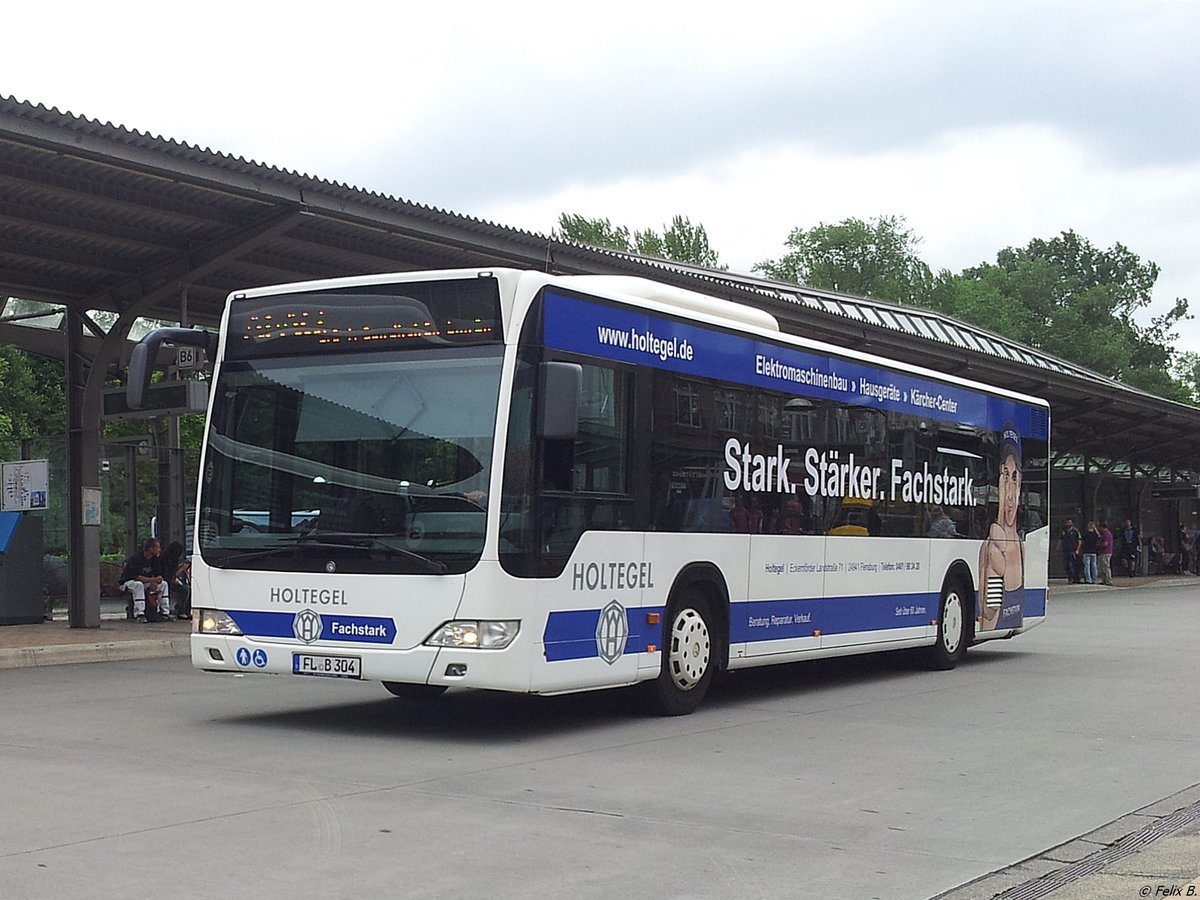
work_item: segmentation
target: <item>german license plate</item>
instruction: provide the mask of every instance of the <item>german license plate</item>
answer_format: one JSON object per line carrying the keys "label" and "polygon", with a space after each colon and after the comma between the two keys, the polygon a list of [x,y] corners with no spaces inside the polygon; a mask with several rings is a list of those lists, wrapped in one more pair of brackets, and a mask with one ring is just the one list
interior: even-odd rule
{"label": "german license plate", "polygon": [[357,657],[299,654],[293,654],[293,674],[342,678],[361,679],[361,659]]}

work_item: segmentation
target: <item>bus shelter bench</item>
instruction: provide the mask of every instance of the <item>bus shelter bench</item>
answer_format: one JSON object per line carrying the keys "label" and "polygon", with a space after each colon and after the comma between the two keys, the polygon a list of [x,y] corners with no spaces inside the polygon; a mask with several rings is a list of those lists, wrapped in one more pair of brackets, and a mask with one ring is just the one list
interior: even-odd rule
{"label": "bus shelter bench", "polygon": [[131,620],[133,616],[133,598],[131,593],[122,587],[120,579],[123,569],[123,563],[106,561],[100,561],[100,595],[102,600],[125,597],[126,618]]}

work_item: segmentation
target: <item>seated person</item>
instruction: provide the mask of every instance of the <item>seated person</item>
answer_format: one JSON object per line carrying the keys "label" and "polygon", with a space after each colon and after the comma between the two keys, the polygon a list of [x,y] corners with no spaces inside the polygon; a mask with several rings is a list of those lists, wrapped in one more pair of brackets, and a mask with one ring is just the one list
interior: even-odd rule
{"label": "seated person", "polygon": [[1165,553],[1165,542],[1163,538],[1159,536],[1155,536],[1151,542],[1149,566],[1151,571],[1156,574],[1163,574]]}
{"label": "seated person", "polygon": [[182,545],[176,541],[168,545],[161,558],[163,576],[167,582],[170,596],[174,599],[174,612],[177,619],[184,620],[191,620],[190,575],[190,563],[184,558]]}
{"label": "seated person", "polygon": [[[163,575],[160,558],[161,544],[156,538],[150,538],[145,542],[141,551],[130,556],[125,562],[121,577],[121,588],[130,592],[133,598],[134,619],[139,622],[168,620],[170,616],[169,587]],[[153,605],[147,610],[147,599],[153,599]]]}
{"label": "seated person", "polygon": [[786,504],[778,524],[779,533],[794,534],[812,534],[814,529],[814,524],[811,516],[803,511],[800,501],[795,498],[789,498]]}
{"label": "seated person", "polygon": [[958,536],[956,524],[950,516],[939,506],[933,506],[930,511],[930,526],[927,532],[927,537],[950,538]]}

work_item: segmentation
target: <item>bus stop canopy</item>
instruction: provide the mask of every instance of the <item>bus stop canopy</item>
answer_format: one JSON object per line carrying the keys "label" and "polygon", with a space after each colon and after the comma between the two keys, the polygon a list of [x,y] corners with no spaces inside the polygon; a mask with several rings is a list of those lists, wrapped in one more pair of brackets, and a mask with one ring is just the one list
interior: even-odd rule
{"label": "bus stop canopy", "polygon": [[[583,246],[271,166],[0,95],[0,293],[60,305],[65,311],[62,333],[55,341],[17,321],[0,319],[0,340],[66,360],[69,420],[68,450],[73,596],[86,600],[95,586],[75,581],[76,560],[94,557],[79,509],[79,487],[96,483],[101,393],[106,378],[121,375],[129,329],[140,316],[211,327],[218,323],[225,298],[234,289],[336,276],[438,268],[509,266],[573,274],[636,274],[762,308],[776,316],[784,330],[1040,396],[1052,404],[1052,445],[1056,457],[1118,459],[1132,471],[1190,479],[1200,458],[1200,409],[1158,398],[1038,351],[931,311]],[[93,618],[72,602],[72,625],[98,624],[98,604]],[[117,313],[116,323],[106,330],[96,323],[93,311]]]}

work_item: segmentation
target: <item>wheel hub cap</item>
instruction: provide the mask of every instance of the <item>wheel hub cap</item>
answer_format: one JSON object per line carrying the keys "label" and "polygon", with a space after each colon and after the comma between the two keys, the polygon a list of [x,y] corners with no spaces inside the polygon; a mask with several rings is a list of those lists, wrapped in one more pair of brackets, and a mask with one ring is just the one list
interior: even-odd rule
{"label": "wheel hub cap", "polygon": [[962,602],[957,592],[952,592],[946,596],[942,621],[942,640],[945,650],[949,653],[954,653],[957,649],[961,639],[962,625]]}
{"label": "wheel hub cap", "polygon": [[669,659],[672,680],[677,688],[684,691],[691,690],[700,682],[708,668],[711,648],[711,640],[707,625],[702,616],[695,609],[684,609],[676,618],[672,625],[671,644]]}

